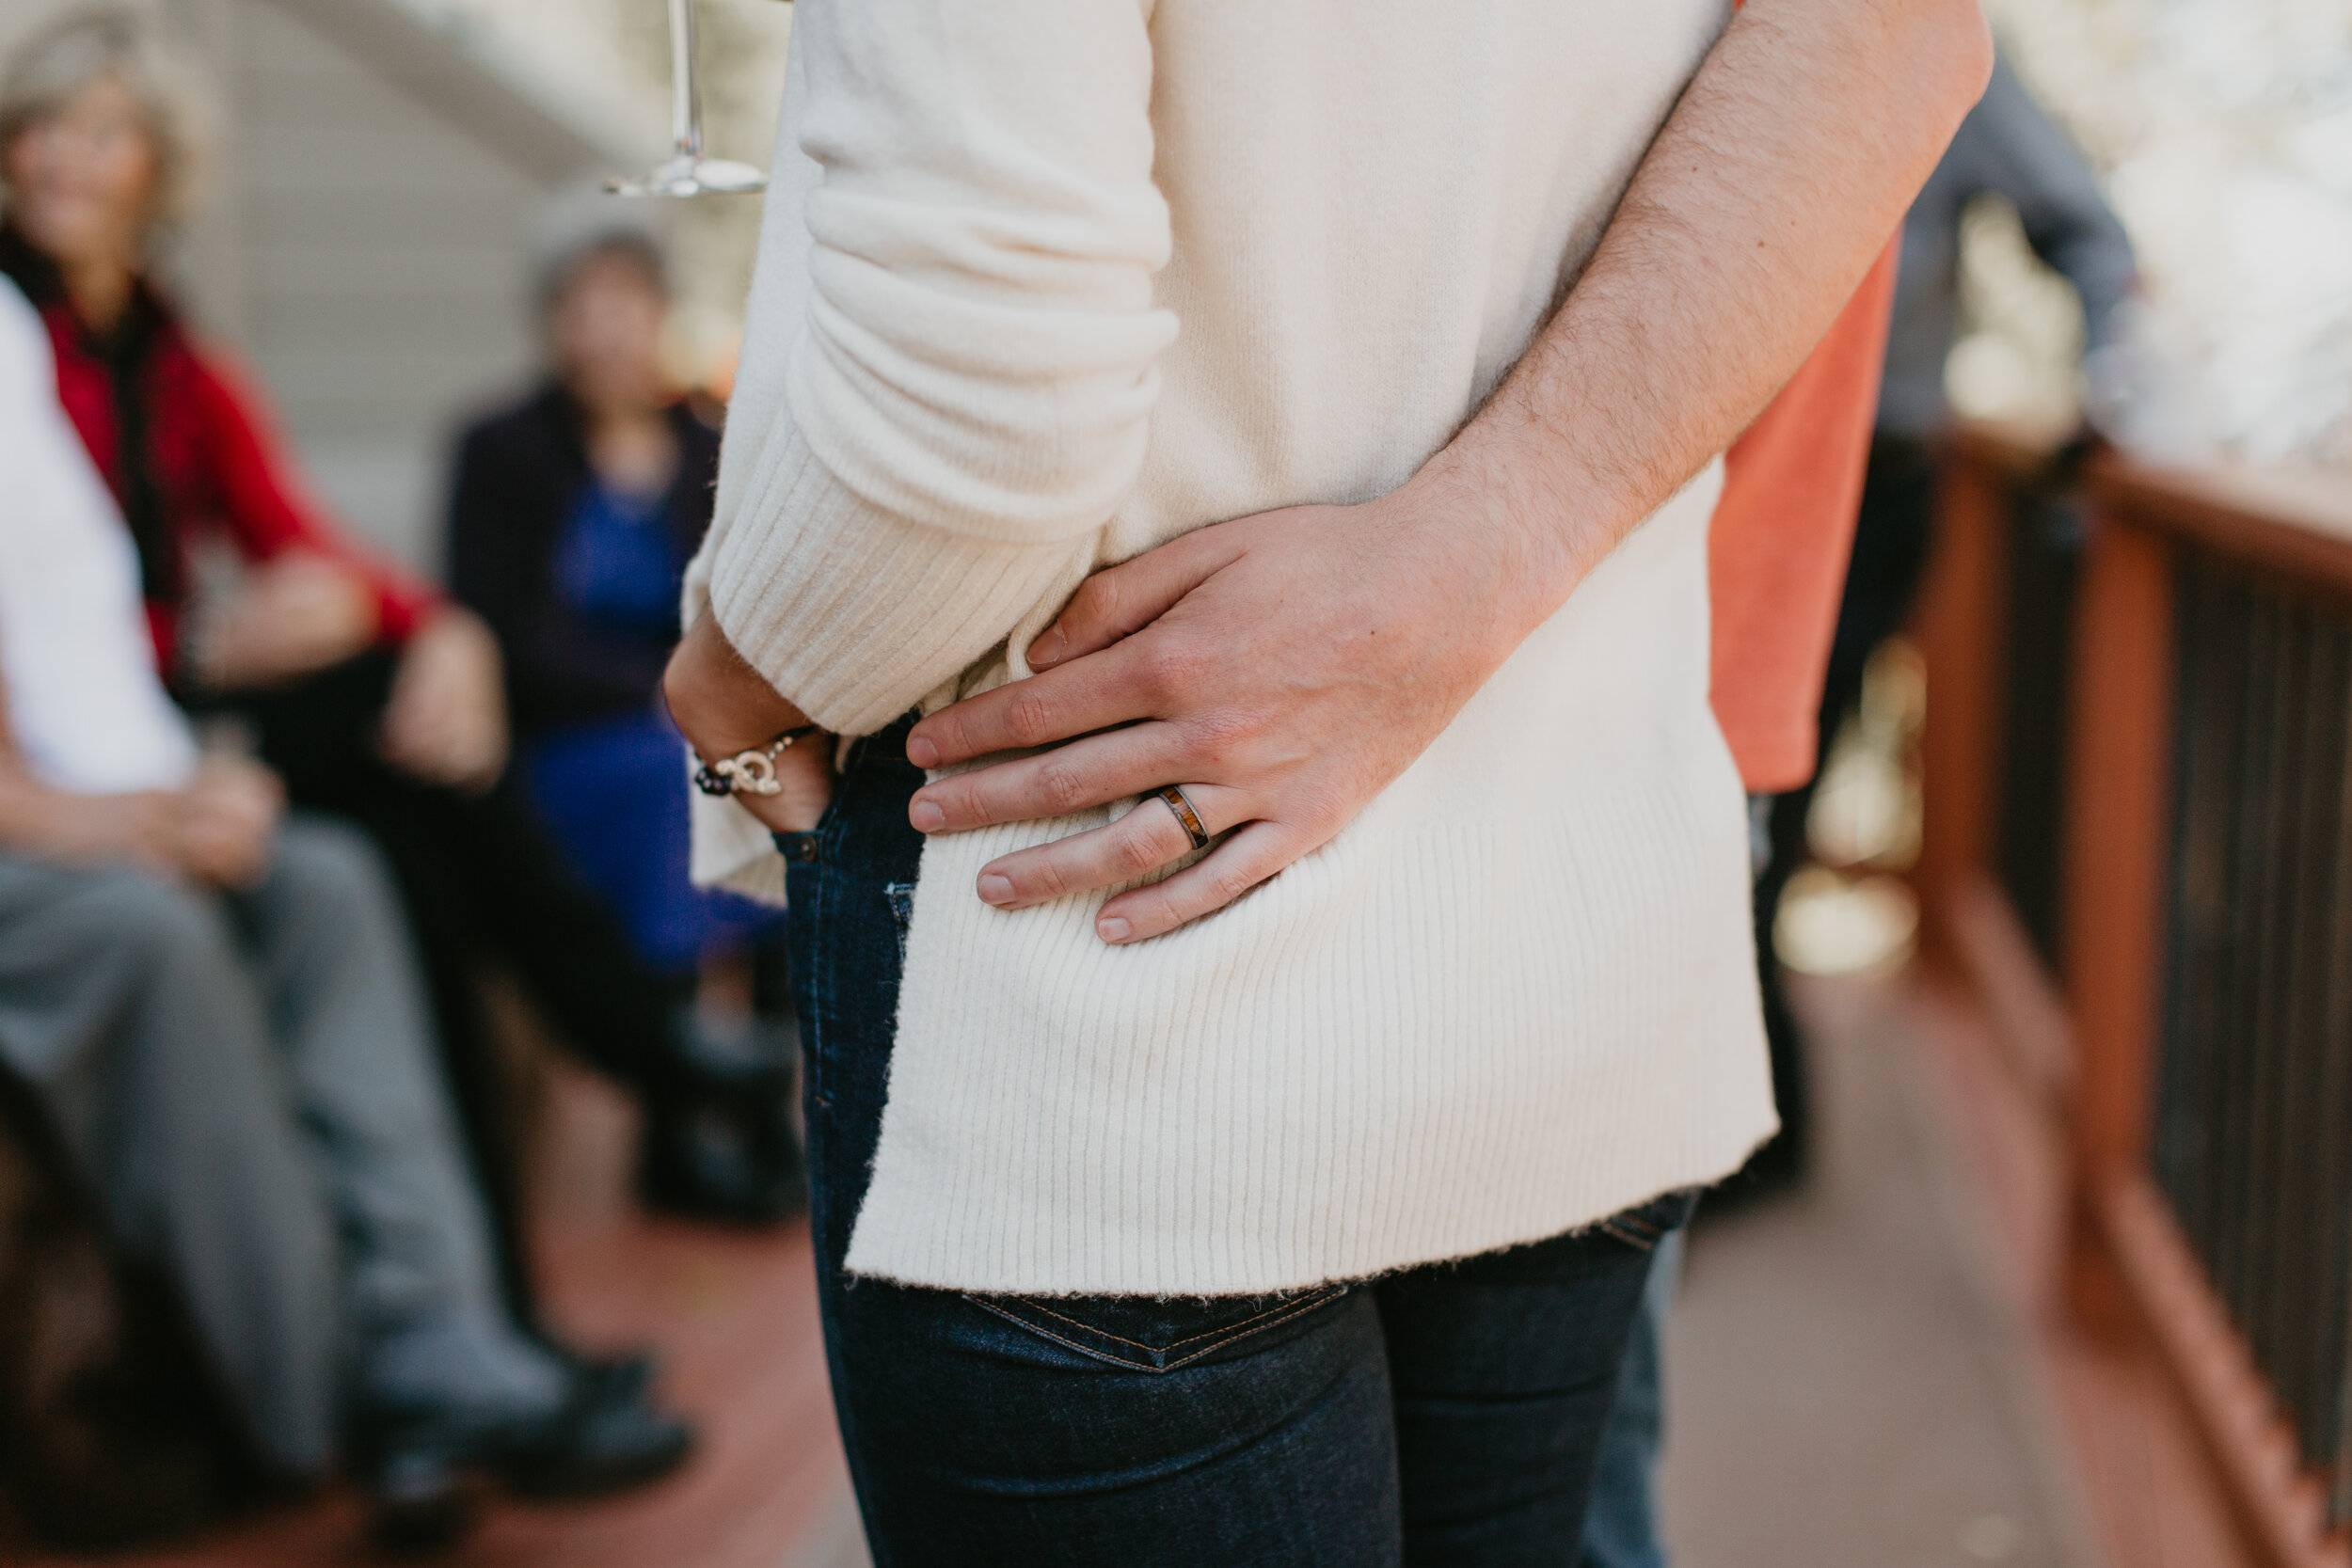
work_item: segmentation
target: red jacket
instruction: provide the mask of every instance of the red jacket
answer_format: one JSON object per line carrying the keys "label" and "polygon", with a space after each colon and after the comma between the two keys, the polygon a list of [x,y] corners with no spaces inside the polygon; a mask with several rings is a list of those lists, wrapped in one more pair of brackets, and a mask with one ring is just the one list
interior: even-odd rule
{"label": "red jacket", "polygon": [[1726,455],[1725,484],[1709,531],[1709,571],[1712,610],[1712,705],[1750,793],[1776,793],[1799,787],[1812,775],[1817,752],[1817,716],[1858,512],[1891,308],[1898,245],[1892,241],[1838,319],[1801,369]]}
{"label": "red jacket", "polygon": [[[55,350],[60,402],[127,517],[151,505],[162,538],[145,545],[143,558],[160,547],[168,559],[143,562],[149,619],[161,670],[171,672],[177,661],[179,633],[192,590],[187,560],[194,546],[209,538],[225,538],[246,561],[262,562],[294,549],[344,561],[370,582],[377,600],[381,638],[403,641],[436,600],[431,589],[357,548],[326,521],[325,510],[303,490],[261,398],[215,351],[199,349],[174,313],[150,292],[142,290],[143,334],[126,363],[145,433],[141,454],[124,452],[114,368],[27,245],[11,233],[0,260],[41,312]],[[151,499],[131,493],[143,480]],[[143,457],[143,475],[125,460]]]}

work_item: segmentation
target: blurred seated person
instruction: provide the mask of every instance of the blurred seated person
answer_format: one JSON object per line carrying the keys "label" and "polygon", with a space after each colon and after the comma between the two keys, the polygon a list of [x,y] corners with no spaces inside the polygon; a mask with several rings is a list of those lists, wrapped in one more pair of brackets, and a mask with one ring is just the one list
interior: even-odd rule
{"label": "blurred seated person", "polygon": [[719,436],[670,391],[659,357],[669,293],[661,253],[644,232],[616,227],[563,250],[546,269],[539,300],[553,377],[525,401],[477,421],[461,437],[452,493],[448,551],[452,593],[491,626],[501,648],[520,771],[540,812],[574,864],[622,917],[642,958],[687,984],[702,960],[778,928],[777,911],[690,884],[683,743],[658,695],[662,669],[678,638],[683,570],[710,522]]}
{"label": "blurred seated person", "polygon": [[260,1452],[296,1476],[323,1471],[339,1435],[395,1531],[443,1533],[462,1519],[460,1472],[484,1467],[539,1490],[600,1491],[663,1473],[687,1452],[687,1429],[647,1403],[641,1377],[574,1362],[517,1328],[503,1301],[488,1229],[435,1060],[428,1016],[390,883],[364,835],[325,819],[285,814],[278,780],[253,762],[203,759],[158,679],[138,595],[136,557],[109,497],[56,403],[48,338],[23,295],[0,280],[0,1063],[35,1089],[101,1206],[118,1244],[170,1277]]}
{"label": "blurred seated person", "polygon": [[[508,1291],[522,1306],[530,1293],[520,1234],[519,1152],[477,981],[484,956],[502,957],[565,1041],[597,1067],[636,1086],[649,1112],[645,1166],[650,1196],[678,1210],[733,1219],[771,1218],[790,1202],[796,1175],[779,1140],[787,1087],[781,1064],[722,1049],[631,950],[612,917],[566,868],[504,770],[507,740],[497,645],[478,617],[350,547],[297,486],[255,393],[189,331],[149,271],[160,239],[185,213],[199,151],[183,64],[142,13],[101,11],[67,19],[28,43],[0,82],[0,267],[40,309],[56,359],[58,397],[118,501],[135,545],[159,667],[182,700],[242,714],[296,803],[360,823],[389,861],[425,970],[440,1044],[478,1174],[490,1189]],[[244,586],[225,606],[199,605],[190,558],[209,539],[230,545],[247,566]],[[738,1113],[732,1121],[705,1114],[713,1100]]]}

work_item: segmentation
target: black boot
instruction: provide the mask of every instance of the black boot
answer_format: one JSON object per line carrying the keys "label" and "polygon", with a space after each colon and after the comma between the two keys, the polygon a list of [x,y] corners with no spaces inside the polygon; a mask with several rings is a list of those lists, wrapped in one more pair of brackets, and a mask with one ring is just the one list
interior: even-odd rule
{"label": "black boot", "polygon": [[494,1484],[531,1497],[585,1497],[608,1494],[648,1482],[676,1468],[691,1450],[692,1430],[683,1419],[661,1409],[650,1396],[643,1356],[570,1365],[563,1396],[552,1407],[529,1408],[460,1400],[416,1402],[361,1395],[348,1423],[347,1447],[353,1477],[371,1499],[373,1535],[387,1547],[413,1551],[437,1548],[455,1541],[470,1528]]}
{"label": "black boot", "polygon": [[646,1089],[641,1158],[640,1189],[648,1208],[685,1217],[742,1225],[773,1224],[805,1209],[806,1192],[803,1148],[791,1117],[797,1042],[788,1028],[755,1019],[738,1033],[720,1035],[689,1013],[680,1016],[668,1069]]}

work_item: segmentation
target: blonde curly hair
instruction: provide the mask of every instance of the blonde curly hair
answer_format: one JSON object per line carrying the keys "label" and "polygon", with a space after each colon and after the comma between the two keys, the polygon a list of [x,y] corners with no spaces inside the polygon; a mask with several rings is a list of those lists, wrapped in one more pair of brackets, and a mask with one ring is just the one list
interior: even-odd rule
{"label": "blonde curly hair", "polygon": [[[123,85],[136,103],[157,156],[157,181],[147,219],[147,237],[152,244],[183,223],[197,208],[209,169],[216,118],[214,100],[204,74],[148,11],[129,7],[107,6],[71,12],[27,40],[0,71],[0,150],[35,123],[55,113],[89,84],[110,77]],[[7,197],[4,168],[0,168],[0,200]]]}

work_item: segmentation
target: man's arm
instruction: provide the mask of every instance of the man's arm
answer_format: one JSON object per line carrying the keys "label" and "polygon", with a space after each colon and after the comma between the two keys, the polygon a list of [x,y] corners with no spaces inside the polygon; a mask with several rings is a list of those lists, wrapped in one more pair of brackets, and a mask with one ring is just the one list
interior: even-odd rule
{"label": "man's arm", "polygon": [[[928,832],[1056,815],[1181,782],[1214,831],[1244,826],[1199,865],[1108,901],[1096,925],[1105,942],[1142,940],[1218,907],[1327,840],[1422,752],[1481,684],[1626,534],[1740,432],[1803,359],[1851,293],[1988,78],[1992,46],[1975,0],[1748,0],[1661,130],[1590,263],[1547,327],[1485,409],[1397,493],[1354,508],[1295,508],[1203,529],[1090,579],[1028,655],[1041,674],[931,715],[910,736],[911,759],[942,768],[1017,746],[1055,750],[939,781],[915,796],[910,818]],[[1138,876],[1188,847],[1171,812],[1141,811],[1106,828],[1004,858],[982,870],[977,892],[987,902],[1016,907]]]}
{"label": "man's arm", "polygon": [[1992,44],[1975,0],[1748,0],[1705,63],[1644,162],[1584,275],[1493,401],[1431,465],[1502,500],[1496,526],[1520,542],[1528,596],[1517,608],[1521,635],[1549,615],[1614,543],[1743,430],[1800,363],[1849,299],[1989,78]]}

